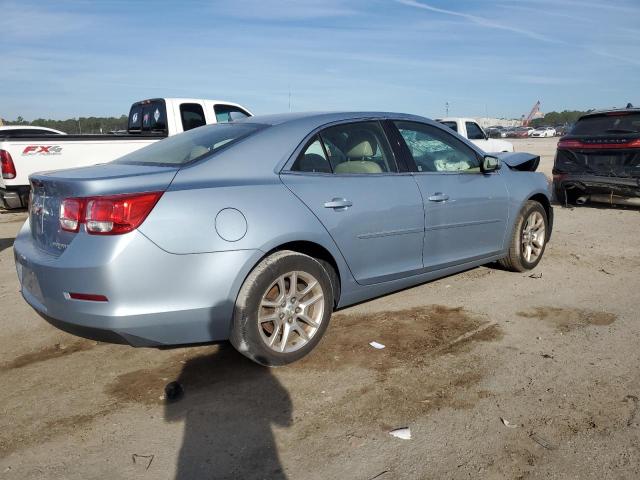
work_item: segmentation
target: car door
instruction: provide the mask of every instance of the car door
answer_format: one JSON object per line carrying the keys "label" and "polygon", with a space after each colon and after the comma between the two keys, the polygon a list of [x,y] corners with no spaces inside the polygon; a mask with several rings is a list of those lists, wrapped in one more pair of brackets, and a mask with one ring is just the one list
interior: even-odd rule
{"label": "car door", "polygon": [[363,121],[335,125],[318,132],[304,145],[291,168],[282,172],[281,179],[296,196],[301,199],[322,223],[341,251],[356,281],[362,284],[370,284],[394,279],[419,271],[422,267],[422,254],[424,230],[424,215],[421,194],[411,174],[407,172],[399,173],[396,160],[380,121]]}
{"label": "car door", "polygon": [[473,150],[444,129],[421,122],[395,121],[393,123],[404,141],[405,151],[411,163],[415,178],[424,199],[425,221],[425,234],[423,250],[423,262],[426,269],[433,270],[492,256],[503,249],[508,212],[509,195],[502,175],[499,170],[491,173],[482,173],[480,169],[480,156]]}

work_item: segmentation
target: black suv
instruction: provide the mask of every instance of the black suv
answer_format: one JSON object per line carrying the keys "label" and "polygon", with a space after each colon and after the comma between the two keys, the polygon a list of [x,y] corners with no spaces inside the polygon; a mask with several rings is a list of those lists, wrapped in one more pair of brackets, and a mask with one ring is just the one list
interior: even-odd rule
{"label": "black suv", "polygon": [[579,118],[568,135],[561,138],[558,144],[553,170],[553,180],[556,197],[559,202],[580,204],[590,201],[614,204],[640,205],[640,109],[629,106],[624,109],[616,109],[590,112]]}

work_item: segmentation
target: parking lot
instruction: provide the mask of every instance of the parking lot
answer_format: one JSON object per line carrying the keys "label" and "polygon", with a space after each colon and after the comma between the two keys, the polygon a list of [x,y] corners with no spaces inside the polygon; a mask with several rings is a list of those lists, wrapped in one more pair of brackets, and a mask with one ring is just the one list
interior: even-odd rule
{"label": "parking lot", "polygon": [[[604,207],[555,208],[555,230],[541,263],[532,273],[509,273],[491,264],[336,312],[325,338],[312,354],[291,366],[270,370],[252,363],[227,345],[168,350],[138,349],[83,340],[58,331],[39,318],[19,295],[11,244],[26,216],[25,212],[0,214],[0,310],[3,319],[0,337],[0,477],[10,479],[53,478],[230,478],[349,479],[436,478],[637,478],[640,474],[640,361],[638,315],[640,210]],[[516,150],[541,154],[541,170],[550,177],[557,138],[514,140]],[[184,396],[173,402],[165,401],[164,386],[174,380],[184,386]],[[410,427],[411,440],[397,439],[388,433],[398,427]],[[368,345],[372,340],[386,345],[380,351]]]}

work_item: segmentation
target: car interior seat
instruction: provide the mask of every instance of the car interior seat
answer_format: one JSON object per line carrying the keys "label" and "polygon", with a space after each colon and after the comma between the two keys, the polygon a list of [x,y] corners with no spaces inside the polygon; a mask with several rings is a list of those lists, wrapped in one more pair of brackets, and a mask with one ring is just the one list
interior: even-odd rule
{"label": "car interior seat", "polygon": [[300,161],[300,170],[306,172],[312,172],[331,173],[331,170],[327,161],[325,158],[318,154],[310,153],[306,153]]}
{"label": "car interior seat", "polygon": [[371,159],[376,155],[378,143],[374,135],[364,130],[359,130],[351,133],[347,140],[345,148],[346,152],[346,161],[338,164],[335,168],[335,173],[382,173],[383,171],[380,165]]}

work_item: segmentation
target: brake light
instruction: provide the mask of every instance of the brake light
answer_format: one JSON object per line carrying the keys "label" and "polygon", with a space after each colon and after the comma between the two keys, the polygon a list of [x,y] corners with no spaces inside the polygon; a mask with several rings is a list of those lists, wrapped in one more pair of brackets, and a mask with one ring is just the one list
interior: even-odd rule
{"label": "brake light", "polygon": [[60,226],[63,231],[77,232],[81,223],[86,224],[86,231],[91,234],[106,235],[115,235],[129,232],[139,227],[146,218],[162,195],[162,192],[148,192],[142,193],[81,198],[67,198],[62,202],[60,210]]}
{"label": "brake light", "polygon": [[16,177],[16,171],[14,163],[11,156],[9,152],[5,150],[0,150],[0,167],[2,174],[2,178],[7,179],[12,179]]}
{"label": "brake light", "polygon": [[563,140],[561,139],[558,143],[557,148],[568,149],[568,150],[575,149],[617,149],[640,148],[640,139],[636,139],[619,143],[606,142],[600,143],[590,143],[571,139]]}

